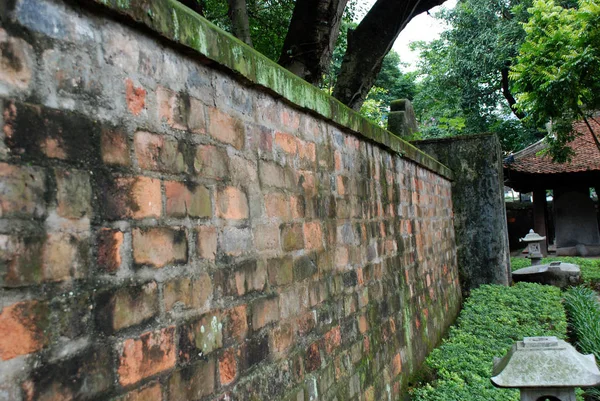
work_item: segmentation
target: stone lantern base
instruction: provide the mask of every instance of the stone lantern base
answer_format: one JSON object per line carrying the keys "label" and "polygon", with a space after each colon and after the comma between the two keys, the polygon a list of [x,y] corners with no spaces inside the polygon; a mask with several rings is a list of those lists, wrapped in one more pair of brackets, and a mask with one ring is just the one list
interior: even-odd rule
{"label": "stone lantern base", "polygon": [[554,401],[576,401],[576,397],[575,392],[573,388],[546,388],[542,389],[521,389],[521,401],[543,401],[547,400]]}

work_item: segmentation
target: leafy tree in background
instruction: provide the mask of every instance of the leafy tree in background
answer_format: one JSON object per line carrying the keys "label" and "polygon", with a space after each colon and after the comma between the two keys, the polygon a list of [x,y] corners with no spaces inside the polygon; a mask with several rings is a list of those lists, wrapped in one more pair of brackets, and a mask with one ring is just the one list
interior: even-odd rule
{"label": "leafy tree in background", "polygon": [[421,51],[421,61],[419,67],[419,87],[414,104],[423,137],[439,137],[490,132],[498,134],[503,148],[506,152],[519,150],[536,140],[536,130],[522,123],[523,112],[516,107],[516,102],[509,78],[509,70],[515,59],[524,40],[525,32],[521,24],[530,18],[527,9],[532,0],[463,0],[452,10],[444,11],[438,15],[449,26],[439,39],[428,43],[415,43],[415,47]]}
{"label": "leafy tree in background", "polygon": [[[331,62],[348,0],[228,0],[226,5],[223,0],[179,0],[218,25],[234,34],[297,75],[317,86],[322,83]],[[398,35],[413,17],[443,3],[446,0],[377,0],[360,23],[346,31],[346,46],[332,92],[333,96],[351,108],[359,110],[376,80],[385,59]],[[260,30],[254,27],[261,26]]]}
{"label": "leafy tree in background", "polygon": [[516,63],[512,68],[511,77],[515,80],[520,109],[527,114],[527,119],[537,124],[551,123],[551,134],[547,138],[550,153],[556,161],[567,161],[572,154],[572,150],[564,145],[577,135],[572,128],[572,122],[583,119],[600,150],[600,143],[590,123],[593,113],[600,108],[600,4],[593,0],[579,0],[578,7],[565,7],[557,4],[552,0],[536,0],[530,11],[531,17],[524,27],[527,34]]}

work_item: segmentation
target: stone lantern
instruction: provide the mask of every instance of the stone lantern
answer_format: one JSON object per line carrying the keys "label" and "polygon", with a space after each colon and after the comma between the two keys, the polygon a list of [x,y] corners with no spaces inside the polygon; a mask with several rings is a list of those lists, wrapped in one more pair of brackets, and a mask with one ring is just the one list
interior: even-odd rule
{"label": "stone lantern", "polygon": [[519,341],[512,347],[504,358],[495,358],[494,362],[492,382],[496,387],[507,388],[519,388],[521,392],[521,401],[576,401],[575,388],[580,387],[591,387],[600,385],[600,374],[593,355],[584,355],[579,353],[569,344],[554,337],[526,337],[523,341]]}
{"label": "stone lantern", "polygon": [[529,232],[524,238],[519,239],[520,242],[524,242],[528,244],[528,250],[529,254],[528,256],[531,260],[531,265],[536,265],[541,264],[541,260],[543,256],[540,250],[540,242],[546,239],[546,236],[543,237],[533,231],[531,228]]}

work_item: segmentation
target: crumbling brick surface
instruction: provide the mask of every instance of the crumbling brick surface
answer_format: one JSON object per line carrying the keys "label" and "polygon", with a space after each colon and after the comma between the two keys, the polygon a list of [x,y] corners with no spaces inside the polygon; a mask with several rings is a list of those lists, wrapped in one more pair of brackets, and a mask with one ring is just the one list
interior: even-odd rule
{"label": "crumbling brick surface", "polygon": [[7,3],[0,41],[0,73],[0,394],[12,400],[266,400],[317,399],[322,400],[397,399],[406,389],[407,380],[456,315],[459,299],[450,181],[356,134],[305,112],[200,60],[183,53],[157,36],[91,6],[63,0],[25,0]]}

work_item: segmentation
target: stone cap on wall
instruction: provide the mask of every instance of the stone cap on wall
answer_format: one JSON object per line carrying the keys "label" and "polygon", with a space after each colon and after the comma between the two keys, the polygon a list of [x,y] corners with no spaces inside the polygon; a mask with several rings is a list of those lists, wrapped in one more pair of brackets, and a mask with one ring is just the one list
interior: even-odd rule
{"label": "stone cap on wall", "polygon": [[142,24],[170,40],[192,49],[212,61],[257,85],[265,88],[300,108],[313,113],[386,147],[436,173],[449,179],[453,178],[451,170],[414,146],[372,123],[331,96],[298,77],[223,30],[217,27],[193,11],[175,0],[86,0],[105,6]]}

